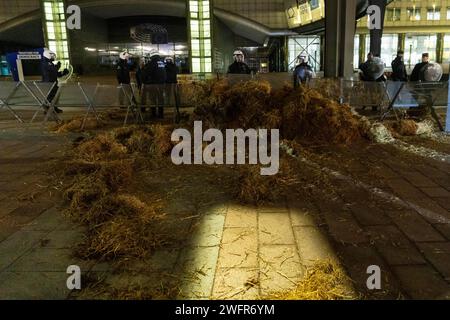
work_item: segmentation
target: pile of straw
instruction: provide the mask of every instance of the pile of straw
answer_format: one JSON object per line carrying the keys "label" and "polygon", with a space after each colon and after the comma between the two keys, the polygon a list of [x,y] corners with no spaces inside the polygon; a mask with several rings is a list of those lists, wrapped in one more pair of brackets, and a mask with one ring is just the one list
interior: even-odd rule
{"label": "pile of straw", "polygon": [[272,90],[269,83],[252,81],[231,85],[226,80],[206,82],[203,86],[203,90],[199,96],[198,106],[194,111],[193,120],[202,120],[204,127],[210,127],[224,129],[240,128],[245,129],[252,128],[281,129],[282,138],[292,140],[306,140],[310,142],[321,142],[348,145],[364,137],[364,128],[359,118],[353,114],[350,107],[346,105],[340,105],[332,99],[327,98],[317,91],[303,87],[297,89],[286,87],[279,90]]}
{"label": "pile of straw", "polygon": [[319,261],[311,267],[307,269],[305,278],[292,290],[284,292],[274,293],[264,299],[273,300],[356,300],[362,298],[354,290],[348,277],[340,265],[333,261]]}

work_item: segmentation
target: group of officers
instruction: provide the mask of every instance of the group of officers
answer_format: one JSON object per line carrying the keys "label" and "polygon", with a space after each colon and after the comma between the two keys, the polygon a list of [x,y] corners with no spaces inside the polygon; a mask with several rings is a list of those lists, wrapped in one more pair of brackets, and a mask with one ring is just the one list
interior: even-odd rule
{"label": "group of officers", "polygon": [[[141,59],[136,72],[136,82],[140,93],[142,110],[144,113],[146,110],[147,102],[150,101],[151,107],[151,117],[164,118],[164,107],[166,99],[174,97],[176,106],[178,111],[179,105],[179,97],[177,89],[178,78],[177,80],[178,70],[173,57],[169,56],[163,59],[159,53],[155,51],[149,54],[146,58]],[[126,51],[120,54],[116,72],[118,85],[131,85],[130,66],[130,56]]]}
{"label": "group of officers", "polygon": [[[136,72],[136,81],[141,99],[141,111],[146,112],[147,103],[150,99],[151,116],[163,118],[165,102],[173,96],[178,111],[180,101],[177,84],[178,68],[172,56],[163,57],[155,50],[146,57],[141,59]],[[397,56],[392,63],[392,80],[404,82],[408,81],[426,81],[424,75],[429,63],[429,53],[423,53],[421,63],[417,64],[409,77],[408,77],[404,60],[404,51],[398,51]],[[43,55],[42,68],[43,82],[56,83],[49,95],[47,100],[51,103],[58,90],[57,79],[70,73],[67,69],[60,71],[61,63],[55,64],[56,54],[46,48]],[[381,59],[369,53],[365,62],[359,66],[360,72],[361,81],[387,81],[384,72],[385,66]],[[294,86],[297,87],[315,77],[314,69],[308,64],[308,58],[306,54],[298,55],[296,66],[294,70]],[[117,81],[119,85],[131,85],[131,72],[130,53],[122,52],[119,56],[119,60],[116,66]],[[251,69],[245,62],[245,56],[242,50],[236,50],[233,54],[234,62],[228,67],[228,74],[251,74]],[[56,113],[61,113],[61,109],[55,108]],[[120,95],[120,99],[123,104],[124,95]]]}
{"label": "group of officers", "polygon": [[[392,69],[391,80],[396,81],[405,82],[409,81],[413,82],[426,81],[426,68],[430,63],[428,53],[422,53],[422,62],[416,64],[410,76],[408,78],[407,70],[404,61],[404,51],[399,50],[396,57],[391,63]],[[384,73],[384,63],[379,57],[375,57],[373,53],[369,53],[367,56],[367,61],[359,66],[361,81],[386,81],[387,79]],[[378,77],[377,67],[380,68],[382,75]]]}

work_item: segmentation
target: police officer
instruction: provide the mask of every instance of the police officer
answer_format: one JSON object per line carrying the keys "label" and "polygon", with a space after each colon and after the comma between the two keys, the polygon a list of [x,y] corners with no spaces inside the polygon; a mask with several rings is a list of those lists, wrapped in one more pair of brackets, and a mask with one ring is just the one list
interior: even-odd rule
{"label": "police officer", "polygon": [[312,68],[308,63],[308,60],[306,55],[300,55],[297,60],[297,65],[294,71],[294,87],[299,87],[301,83],[305,83],[311,79],[315,76],[314,70]]}
{"label": "police officer", "polygon": [[[386,77],[384,76],[384,69],[385,65],[379,57],[375,57],[373,53],[369,52],[367,56],[367,61],[361,64],[359,68],[362,71],[361,78],[362,81],[375,82],[373,81],[380,82],[384,82],[386,81]],[[374,72],[378,73],[378,71],[382,71],[383,73],[379,78],[374,78]]]}
{"label": "police officer", "polygon": [[427,53],[423,53],[422,56],[422,62],[415,65],[415,66],[412,72],[410,79],[412,82],[425,81],[424,74],[425,68],[429,63],[429,54]]}
{"label": "police officer", "polygon": [[171,97],[175,98],[176,116],[176,122],[180,121],[179,120],[179,113],[180,99],[178,89],[178,68],[174,61],[174,57],[169,56],[165,58],[166,78],[166,85],[165,96],[168,103],[171,101]]}
{"label": "police officer", "polygon": [[251,74],[251,70],[247,64],[245,62],[245,58],[244,53],[240,50],[236,50],[233,54],[234,58],[234,62],[229,66],[228,70],[228,74]]}
{"label": "police officer", "polygon": [[136,81],[139,91],[141,91],[143,82],[142,75],[145,65],[145,60],[143,57],[139,62],[139,64],[137,68],[135,78],[136,76]]}
{"label": "police officer", "polygon": [[[122,52],[119,56],[119,60],[117,64],[117,72],[116,72],[118,84],[120,85],[129,86],[131,83],[130,72],[129,61],[130,55],[126,52]],[[125,100],[124,102],[125,96],[123,90],[119,90],[119,102],[121,106],[125,106]]]}
{"label": "police officer", "polygon": [[[50,103],[52,102],[58,90],[58,79],[70,73],[66,68],[61,73],[59,70],[61,67],[61,62],[59,62],[55,65],[54,63],[56,59],[56,54],[52,51],[48,49],[44,49],[42,63],[41,61],[42,77],[42,82],[49,83],[55,83],[55,85],[47,97],[47,101]],[[55,106],[54,110],[58,113],[62,113],[63,111]],[[45,108],[48,110],[48,107]]]}
{"label": "police officer", "polygon": [[393,73],[392,74],[392,80],[395,81],[405,82],[408,80],[405,63],[404,62],[404,52],[401,50],[397,52],[397,57],[393,60],[391,65]]}
{"label": "police officer", "polygon": [[144,107],[147,102],[147,96],[149,95],[151,100],[152,108],[152,116],[155,117],[156,115],[156,107],[158,107],[158,117],[162,119],[164,116],[164,91],[167,75],[166,70],[166,66],[159,53],[157,52],[151,52],[149,61],[146,64],[142,73],[142,80],[144,86],[142,92],[142,103]]}

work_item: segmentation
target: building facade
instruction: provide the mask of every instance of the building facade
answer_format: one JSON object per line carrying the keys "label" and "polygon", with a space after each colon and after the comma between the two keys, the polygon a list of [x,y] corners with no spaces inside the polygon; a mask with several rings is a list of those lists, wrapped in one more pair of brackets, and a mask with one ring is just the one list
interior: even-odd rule
{"label": "building facade", "polygon": [[[413,68],[421,59],[422,53],[428,52],[431,60],[442,64],[447,73],[450,62],[450,0],[394,0],[388,6],[386,12],[381,57],[388,67],[390,67],[391,62],[395,57],[398,50],[403,50],[405,54],[405,62],[408,68]],[[367,27],[367,17],[360,19],[357,25],[357,33],[355,39],[355,47],[354,62],[355,68],[364,61],[370,46],[370,38],[369,31]]]}

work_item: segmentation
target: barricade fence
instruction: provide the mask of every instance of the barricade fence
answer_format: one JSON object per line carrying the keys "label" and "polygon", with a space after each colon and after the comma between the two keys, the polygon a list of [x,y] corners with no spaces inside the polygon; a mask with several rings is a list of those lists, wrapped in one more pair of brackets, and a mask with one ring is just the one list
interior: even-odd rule
{"label": "barricade fence", "polygon": [[[98,117],[98,110],[117,108],[126,109],[125,124],[132,118],[134,122],[144,122],[143,113],[153,108],[173,108],[179,117],[180,108],[195,107],[195,98],[198,92],[199,84],[205,80],[198,79],[188,82],[184,82],[177,84],[148,84],[138,88],[135,84],[127,85],[113,85],[70,83],[60,84],[44,83],[37,81],[28,81],[18,82],[4,81],[0,82],[0,110],[7,110],[18,122],[26,122],[17,111],[22,107],[35,109],[31,122],[35,121],[40,113],[44,111],[43,122],[48,121],[50,117],[59,121],[55,108],[66,109],[72,107],[82,107],[86,109],[85,119],[91,115]],[[313,79],[307,83],[308,87],[319,91],[326,96],[339,102],[357,108],[371,107],[380,110],[382,120],[391,112],[401,108],[412,108],[424,106],[434,109],[440,107],[450,108],[449,95],[449,82],[424,83],[410,82],[406,83],[390,81],[384,82],[367,82],[351,80],[322,78]],[[249,81],[266,81],[275,89],[293,85],[293,75],[289,73],[266,73],[268,74],[234,75],[223,75],[217,74],[214,79],[227,79],[232,84]],[[447,111],[448,123],[450,117]]]}

